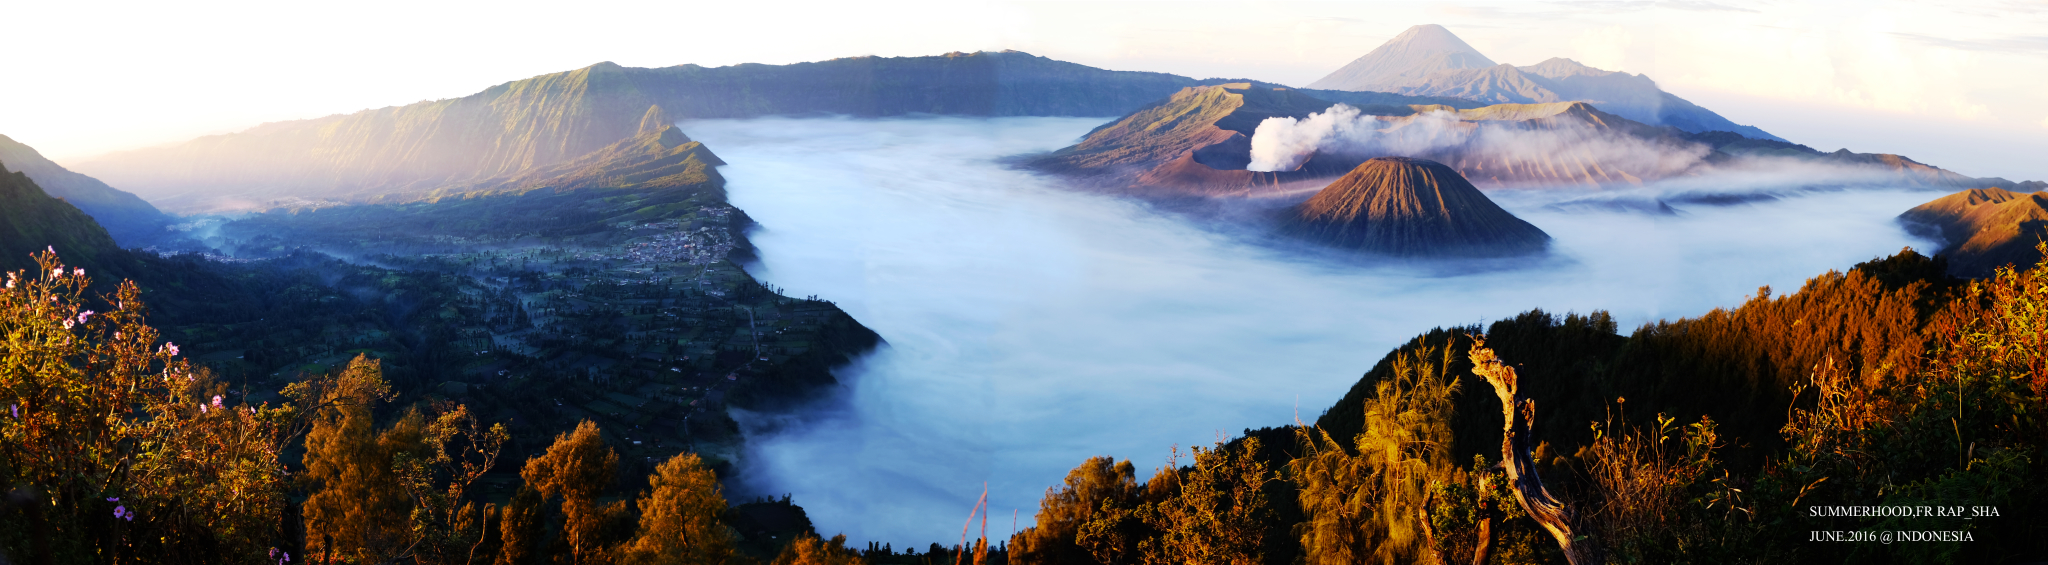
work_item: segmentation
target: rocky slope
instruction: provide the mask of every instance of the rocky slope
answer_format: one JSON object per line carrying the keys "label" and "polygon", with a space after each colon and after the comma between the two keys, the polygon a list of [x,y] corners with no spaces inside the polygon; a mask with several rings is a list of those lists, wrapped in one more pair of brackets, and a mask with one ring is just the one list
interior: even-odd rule
{"label": "rocky slope", "polygon": [[1915,207],[1900,215],[1898,219],[1911,230],[1942,241],[1951,274],[1968,277],[1989,277],[1997,267],[2016,263],[2023,267],[2031,265],[2041,257],[2035,246],[2048,238],[2048,190],[2025,194],[1997,188],[1979,188],[1960,191]]}
{"label": "rocky slope", "polygon": [[1550,238],[1543,231],[1498,206],[1452,168],[1438,162],[1401,157],[1382,157],[1366,161],[1304,202],[1289,209],[1282,228],[1286,233],[1344,248],[1406,257],[1467,256],[1504,256],[1542,252]]}
{"label": "rocky slope", "polygon": [[505,83],[470,96],[305,120],[265,124],[243,132],[206,137],[180,144],[113,154],[78,164],[76,169],[131,189],[174,211],[266,207],[271,200],[301,198],[355,200],[369,196],[416,192],[495,178],[562,163],[637,134],[648,119],[733,118],[783,114],[901,115],[915,113],[987,116],[1103,116],[1124,114],[1198,81],[1164,73],[1110,71],[1013,52],[899,58],[860,57],[787,65],[748,64],[713,68],[690,65],[652,69],[624,67],[611,63]]}
{"label": "rocky slope", "polygon": [[26,174],[49,195],[70,203],[97,221],[116,241],[126,245],[144,244],[149,238],[161,234],[172,219],[136,195],[116,189],[95,178],[71,171],[44,157],[36,149],[0,134],[0,163],[7,163],[0,172],[16,172]]}
{"label": "rocky slope", "polygon": [[1317,89],[1380,91],[1414,95],[1466,98],[1488,104],[1529,104],[1580,101],[1590,102],[1611,113],[1650,125],[1669,125],[1687,132],[1728,131],[1758,139],[1783,140],[1755,127],[1737,124],[1709,110],[1663,91],[1648,76],[1596,69],[1565,58],[1553,58],[1532,66],[1498,65],[1439,25],[1419,25],[1411,28],[1353,62],[1308,86]]}
{"label": "rocky slope", "polygon": [[1056,171],[1089,174],[1107,173],[1158,164],[1194,151],[1195,159],[1222,168],[1243,168],[1248,159],[1249,141],[1260,122],[1271,117],[1302,117],[1329,108],[1334,103],[1307,96],[1291,89],[1247,82],[1185,88],[1165,99],[1090,132],[1081,142],[1034,160],[1032,165]]}

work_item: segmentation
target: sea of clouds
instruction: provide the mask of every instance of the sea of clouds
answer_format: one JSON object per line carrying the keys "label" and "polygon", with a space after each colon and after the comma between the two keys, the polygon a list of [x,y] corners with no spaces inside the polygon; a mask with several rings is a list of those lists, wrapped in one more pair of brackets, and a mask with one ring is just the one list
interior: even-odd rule
{"label": "sea of clouds", "polygon": [[[1799,183],[1798,178],[1690,179],[1688,185],[1595,193],[1576,189],[1491,191],[1497,202],[1556,238],[1549,256],[1486,265],[1380,263],[1294,249],[1265,238],[1256,225],[1211,221],[1071,188],[1059,180],[1003,166],[1000,158],[1068,145],[1104,120],[1061,118],[774,119],[685,121],[682,127],[725,159],[731,200],[761,224],[751,236],[763,259],[749,271],[793,294],[831,299],[888,341],[887,345],[837,373],[846,388],[839,397],[791,419],[740,414],[752,447],[741,476],[743,495],[791,493],[824,534],[891,543],[898,549],[953,542],[985,483],[991,494],[991,538],[1010,534],[1009,513],[1026,527],[1042,494],[1087,456],[1106,455],[1134,461],[1142,479],[1167,461],[1170,446],[1207,445],[1244,429],[1313,420],[1389,350],[1431,327],[1485,323],[1539,307],[1557,313],[1609,310],[1625,327],[1735,305],[1765,284],[1789,293],[1810,276],[1927,243],[1908,236],[1892,217],[1939,194],[1904,190],[1806,191],[1773,189]],[[1727,207],[1675,203],[1678,215],[1645,214],[1602,202],[1649,201],[1700,190],[1761,192],[1770,195]]]}

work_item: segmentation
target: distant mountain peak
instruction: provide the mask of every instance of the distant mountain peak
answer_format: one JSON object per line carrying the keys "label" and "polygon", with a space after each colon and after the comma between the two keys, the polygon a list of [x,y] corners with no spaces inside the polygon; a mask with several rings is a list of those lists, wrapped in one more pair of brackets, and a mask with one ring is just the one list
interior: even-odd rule
{"label": "distant mountain peak", "polygon": [[1440,24],[1422,24],[1412,26],[1383,45],[1383,48],[1391,46],[1413,52],[1424,51],[1467,52],[1476,54],[1479,52]]}
{"label": "distant mountain peak", "polygon": [[1727,131],[1755,139],[1784,141],[1758,128],[1739,124],[1665,91],[1646,75],[1598,69],[1568,58],[1552,58],[1531,66],[1519,67],[1494,63],[1439,25],[1414,26],[1371,52],[1310,85],[1314,89],[1385,92],[1419,96],[1463,98],[1489,104],[1526,104],[1579,100],[1597,103],[1603,110],[1647,124],[1673,126],[1687,132]]}
{"label": "distant mountain peak", "polygon": [[1434,24],[1412,26],[1372,51],[1308,86],[1313,89],[1389,91],[1397,87],[1420,83],[1425,77],[1438,71],[1493,67],[1495,63],[1442,26]]}
{"label": "distant mountain peak", "polygon": [[1547,78],[1558,79],[1574,76],[1605,76],[1615,74],[1619,71],[1609,71],[1592,67],[1568,58],[1554,57],[1537,64],[1518,68],[1523,72]]}

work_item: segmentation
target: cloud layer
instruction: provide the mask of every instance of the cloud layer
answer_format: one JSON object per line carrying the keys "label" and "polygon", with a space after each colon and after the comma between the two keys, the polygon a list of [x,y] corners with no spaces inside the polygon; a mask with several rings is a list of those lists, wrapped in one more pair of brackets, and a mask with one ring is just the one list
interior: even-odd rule
{"label": "cloud layer", "polygon": [[1667,197],[1661,192],[1502,191],[1493,194],[1505,207],[1556,237],[1552,256],[1507,265],[1400,265],[1341,260],[1267,241],[1238,225],[1205,225],[1132,202],[1069,190],[1054,179],[1002,168],[996,157],[1063,147],[1100,122],[1092,119],[1013,118],[985,120],[934,118],[893,120],[777,119],[684,122],[684,129],[726,158],[732,200],[762,224],[752,236],[764,260],[751,271],[794,294],[831,298],[890,343],[839,374],[848,387],[841,401],[785,423],[746,417],[753,448],[744,477],[758,494],[792,493],[824,533],[918,547],[959,536],[947,522],[964,519],[985,481],[991,490],[991,536],[1007,535],[1001,516],[1014,508],[1025,526],[1046,489],[1089,455],[1129,458],[1145,473],[1165,462],[1169,445],[1204,445],[1240,430],[1313,419],[1388,350],[1431,327],[1481,323],[1539,307],[1556,312],[1609,309],[1625,326],[1732,305],[1765,284],[1787,292],[1812,275],[1916,245],[1890,218],[1932,194],[1888,191],[1794,194],[1733,207],[1688,207],[1676,218],[1613,211],[1600,204],[1551,207],[1562,200]]}

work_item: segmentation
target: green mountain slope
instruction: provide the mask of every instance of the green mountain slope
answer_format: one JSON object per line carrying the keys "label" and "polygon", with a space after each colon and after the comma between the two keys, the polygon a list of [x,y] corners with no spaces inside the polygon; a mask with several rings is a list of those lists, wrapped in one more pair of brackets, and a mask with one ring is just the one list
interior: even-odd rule
{"label": "green mountain slope", "polygon": [[50,196],[25,173],[0,173],[0,270],[35,269],[31,254],[54,248],[68,265],[88,268],[96,278],[107,261],[123,253],[111,236],[90,217],[71,204]]}
{"label": "green mountain slope", "polygon": [[172,222],[171,218],[134,194],[118,190],[95,178],[71,171],[45,158],[33,148],[0,134],[0,161],[7,164],[3,172],[17,172],[26,174],[51,196],[65,200],[92,217],[119,242],[130,245],[141,243],[146,238],[163,232],[163,227]]}
{"label": "green mountain slope", "polygon": [[652,69],[623,67],[609,62],[502,84],[469,96],[314,119],[266,124],[240,133],[211,136],[175,145],[118,153],[78,164],[77,169],[137,191],[172,210],[261,208],[276,200],[319,199],[353,200],[375,195],[418,192],[454,184],[478,182],[564,162],[638,133],[653,106],[665,109],[662,120],[820,113],[888,117],[916,113],[991,116],[1103,116],[1123,114],[1197,81],[1161,73],[1111,71],[1014,52],[898,58],[863,57],[787,65],[750,64],[712,68],[690,65]]}

